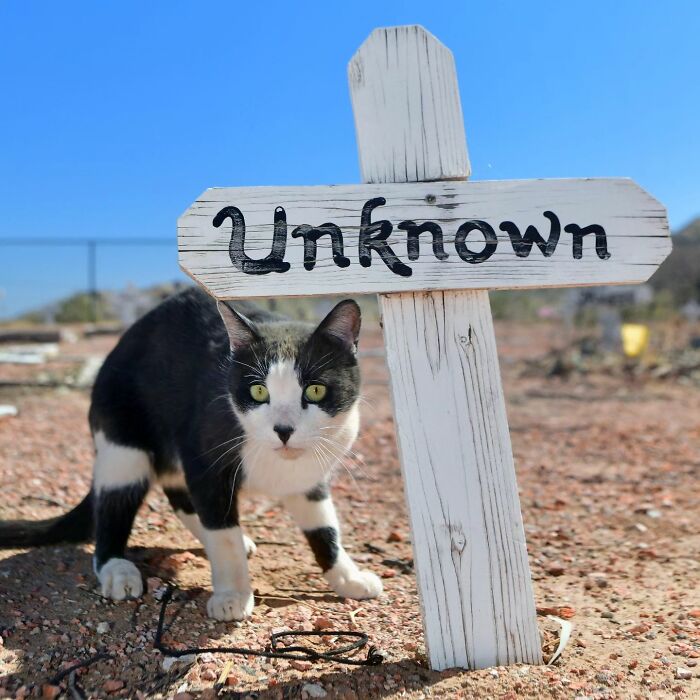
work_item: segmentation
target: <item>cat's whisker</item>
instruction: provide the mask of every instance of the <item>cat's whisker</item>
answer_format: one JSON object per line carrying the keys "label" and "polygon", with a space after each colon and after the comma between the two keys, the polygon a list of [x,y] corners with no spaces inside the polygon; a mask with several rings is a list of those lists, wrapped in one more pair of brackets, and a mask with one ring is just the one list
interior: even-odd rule
{"label": "cat's whisker", "polygon": [[200,454],[199,457],[201,457],[213,451],[231,443],[235,441],[245,442],[247,436],[243,435],[240,435],[224,441]]}
{"label": "cat's whisker", "polygon": [[[355,461],[350,463],[351,466],[356,467],[363,477],[370,481],[375,481],[375,478],[372,477],[362,468],[367,466],[362,457],[351,449],[335,441],[320,435],[318,439],[322,440],[329,445],[340,451],[343,457],[347,458],[349,454]],[[347,463],[343,462],[344,466],[350,471]]]}
{"label": "cat's whisker", "polygon": [[350,476],[353,482],[355,488],[358,492],[362,492],[354,475],[347,465],[343,459],[333,452],[330,446],[325,444],[319,443],[319,446],[329,454],[331,455],[335,463],[342,465]]}

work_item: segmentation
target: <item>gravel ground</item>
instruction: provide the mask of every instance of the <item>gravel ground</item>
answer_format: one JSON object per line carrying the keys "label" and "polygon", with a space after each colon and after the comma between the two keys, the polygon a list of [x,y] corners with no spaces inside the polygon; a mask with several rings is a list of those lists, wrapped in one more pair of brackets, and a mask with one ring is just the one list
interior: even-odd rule
{"label": "gravel ground", "polygon": [[[371,602],[342,601],[328,591],[291,520],[273,502],[254,500],[244,505],[244,527],[259,545],[250,567],[257,596],[253,619],[240,625],[210,621],[204,616],[210,576],[202,550],[172,514],[161,493],[154,490],[141,511],[132,537],[133,555],[147,578],[149,592],[138,602],[108,603],[97,595],[88,546],[0,552],[0,697],[91,697],[215,697],[214,684],[223,676],[222,696],[267,698],[490,697],[619,698],[700,697],[700,598],[698,589],[700,538],[700,391],[677,383],[628,383],[619,378],[592,375],[567,382],[522,377],[522,359],[547,350],[560,331],[551,327],[524,328],[510,325],[497,328],[535,592],[546,649],[556,640],[547,613],[569,619],[575,630],[561,660],[552,666],[496,668],[477,672],[431,672],[426,665],[410,542],[383,359],[376,351],[363,359],[367,403],[355,457],[339,475],[334,489],[348,548],[360,562],[384,577],[385,595]],[[89,488],[91,449],[86,419],[88,395],[75,389],[0,389],[0,403],[15,403],[21,415],[0,420],[0,518],[40,518],[56,515],[78,500]],[[159,609],[158,594],[168,580],[179,586],[167,617],[167,642],[176,647],[227,645],[265,647],[272,632],[288,629],[354,629],[366,632],[388,660],[380,667],[345,667],[333,664],[245,658],[206,654],[169,666],[152,646]],[[62,669],[101,652],[109,655],[75,674],[73,688],[48,682]],[[104,338],[79,345],[86,355],[105,350],[109,343]],[[369,331],[362,347],[381,349],[379,332]]]}

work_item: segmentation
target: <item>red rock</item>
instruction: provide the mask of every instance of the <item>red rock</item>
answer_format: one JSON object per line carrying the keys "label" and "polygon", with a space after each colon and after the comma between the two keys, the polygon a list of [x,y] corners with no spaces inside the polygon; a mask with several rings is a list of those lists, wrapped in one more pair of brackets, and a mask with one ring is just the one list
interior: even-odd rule
{"label": "red rock", "polygon": [[239,679],[236,675],[230,674],[226,679],[226,685],[233,686],[239,683]]}
{"label": "red rock", "polygon": [[103,690],[108,693],[113,693],[118,691],[124,688],[125,684],[123,681],[115,679],[110,679],[103,684]]}
{"label": "red rock", "polygon": [[404,539],[403,535],[397,531],[393,531],[388,535],[387,540],[387,542],[391,543],[396,542],[402,542]]}
{"label": "red rock", "polygon": [[308,670],[312,668],[312,663],[308,661],[298,660],[292,660],[289,662],[291,667],[295,669],[300,671],[304,671]]}
{"label": "red rock", "polygon": [[392,569],[386,569],[382,571],[381,576],[383,578],[394,578],[396,575],[396,571]]}
{"label": "red rock", "polygon": [[61,692],[61,688],[55,685],[45,684],[42,688],[42,697],[48,700],[52,700],[58,696]]}
{"label": "red rock", "polygon": [[688,612],[688,616],[693,618],[698,619],[700,618],[700,609],[693,609]]}
{"label": "red rock", "polygon": [[332,621],[328,618],[324,616],[319,616],[313,620],[313,626],[315,630],[320,630],[327,629],[332,627]]}

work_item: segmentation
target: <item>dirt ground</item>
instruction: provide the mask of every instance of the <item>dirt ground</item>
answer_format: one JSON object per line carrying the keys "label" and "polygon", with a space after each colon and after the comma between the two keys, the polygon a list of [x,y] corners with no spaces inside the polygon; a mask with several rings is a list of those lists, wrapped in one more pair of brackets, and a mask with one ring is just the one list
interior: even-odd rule
{"label": "dirt ground", "polygon": [[[564,380],[522,376],[522,359],[545,352],[561,333],[555,326],[519,327],[511,324],[498,326],[499,347],[536,599],[543,631],[557,629],[544,615],[551,612],[573,623],[572,639],[556,665],[503,667],[474,672],[430,672],[426,663],[408,527],[379,332],[369,332],[364,341],[364,428],[347,469],[340,470],[334,489],[347,547],[361,563],[384,577],[385,594],[373,602],[342,601],[328,591],[300,534],[275,503],[256,499],[243,505],[245,530],[257,541],[258,551],[250,563],[257,601],[252,619],[242,624],[213,622],[204,613],[210,585],[207,562],[200,547],[176,520],[160,491],[153,490],[141,512],[131,539],[132,553],[147,579],[149,592],[139,601],[112,603],[100,599],[91,568],[91,546],[65,546],[41,550],[0,552],[0,697],[174,697],[309,698],[459,697],[476,698],[700,698],[700,480],[700,391],[689,385],[592,375]],[[0,518],[56,516],[88,491],[92,454],[86,419],[88,393],[73,389],[5,388],[0,389],[0,402],[18,405],[19,416],[0,418]],[[179,586],[167,617],[167,641],[175,647],[230,645],[264,648],[271,633],[285,629],[355,629],[366,632],[387,658],[380,667],[346,667],[335,664],[234,657],[208,653],[171,665],[152,647],[160,605],[157,598],[167,580]],[[76,673],[70,689],[66,678],[57,687],[49,682],[62,669],[102,652],[107,656]],[[103,352],[114,341],[100,337],[65,350],[71,355]],[[213,689],[223,675],[224,688]]]}

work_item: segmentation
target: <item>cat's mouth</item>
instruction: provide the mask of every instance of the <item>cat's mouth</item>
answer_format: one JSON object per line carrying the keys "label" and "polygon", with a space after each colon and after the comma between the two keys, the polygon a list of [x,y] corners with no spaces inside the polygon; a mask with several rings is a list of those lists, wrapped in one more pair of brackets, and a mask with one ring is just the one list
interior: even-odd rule
{"label": "cat's mouth", "polygon": [[274,449],[277,454],[284,459],[288,460],[292,460],[297,458],[303,454],[305,450],[300,448],[291,447],[286,445],[284,445]]}

